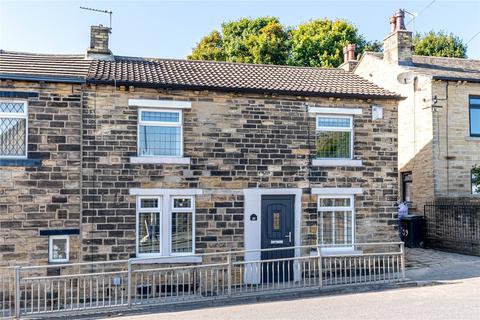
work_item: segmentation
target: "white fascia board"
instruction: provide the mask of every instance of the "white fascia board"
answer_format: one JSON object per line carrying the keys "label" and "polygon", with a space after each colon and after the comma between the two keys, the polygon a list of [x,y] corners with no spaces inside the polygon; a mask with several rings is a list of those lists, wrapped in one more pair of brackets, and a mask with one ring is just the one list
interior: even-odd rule
{"label": "white fascia board", "polygon": [[128,105],[130,106],[145,107],[160,108],[181,109],[190,109],[191,107],[191,102],[187,101],[165,100],[143,99],[129,99],[128,101]]}
{"label": "white fascia board", "polygon": [[340,114],[353,115],[357,115],[362,114],[363,111],[362,108],[338,108],[318,107],[309,107],[308,110],[309,113],[331,114]]}
{"label": "white fascia board", "polygon": [[311,194],[318,195],[346,195],[363,194],[363,188],[312,188],[311,190]]}
{"label": "white fascia board", "polygon": [[363,166],[362,160],[344,159],[313,159],[312,162],[312,166],[331,167],[359,167]]}
{"label": "white fascia board", "polygon": [[131,195],[144,196],[157,196],[164,195],[168,196],[173,195],[180,195],[184,196],[191,195],[199,195],[203,194],[203,190],[201,189],[174,189],[154,188],[133,188],[129,190],[129,194]]}
{"label": "white fascia board", "polygon": [[132,264],[153,264],[166,263],[170,264],[181,263],[202,263],[202,256],[192,255],[170,256],[160,256],[156,257],[152,255],[148,257],[140,257],[131,259]]}
{"label": "white fascia board", "polygon": [[139,164],[190,164],[190,158],[188,157],[152,157],[145,156],[141,157],[130,157],[130,163]]}

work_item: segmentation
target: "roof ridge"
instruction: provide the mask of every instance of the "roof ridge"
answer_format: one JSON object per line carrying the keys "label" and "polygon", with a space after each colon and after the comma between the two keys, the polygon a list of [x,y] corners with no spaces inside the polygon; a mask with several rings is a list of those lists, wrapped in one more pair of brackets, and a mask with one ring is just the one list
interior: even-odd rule
{"label": "roof ridge", "polygon": [[134,61],[148,60],[159,61],[167,61],[195,63],[206,63],[217,64],[240,65],[254,66],[257,67],[282,68],[307,69],[311,70],[312,69],[331,71],[334,70],[340,73],[348,72],[342,69],[336,68],[317,67],[305,66],[280,65],[276,64],[261,64],[251,63],[237,62],[225,61],[203,60],[195,60],[172,58],[161,58],[143,57],[125,56],[115,55],[114,58],[117,58]]}
{"label": "roof ridge", "polygon": [[480,59],[463,58],[453,57],[448,57],[434,56],[418,55],[414,55],[412,56],[421,57],[432,58],[439,59],[452,60],[456,60],[471,61],[480,62]]}
{"label": "roof ridge", "polygon": [[69,56],[76,56],[78,57],[85,56],[84,54],[80,54],[74,53],[76,54],[60,53],[61,54],[55,53],[36,53],[30,52],[16,51],[12,51],[8,50],[0,49],[0,54],[15,54],[37,56],[58,56],[62,57]]}

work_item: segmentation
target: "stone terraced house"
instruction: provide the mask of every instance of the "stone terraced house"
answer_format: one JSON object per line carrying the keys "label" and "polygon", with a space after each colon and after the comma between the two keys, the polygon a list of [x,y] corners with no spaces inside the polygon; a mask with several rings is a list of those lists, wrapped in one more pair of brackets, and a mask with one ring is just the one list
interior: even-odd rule
{"label": "stone terraced house", "polygon": [[[250,249],[317,244],[336,244],[338,250],[351,250],[353,242],[386,241],[397,239],[397,110],[399,96],[346,70],[113,56],[108,47],[109,28],[98,26],[91,29],[91,44],[86,55],[50,55],[0,51],[0,265],[93,261],[151,257],[161,257],[168,262],[196,263],[202,258],[193,254],[221,250]],[[257,253],[251,253],[246,259],[258,259]]]}
{"label": "stone terraced house", "polygon": [[480,199],[479,189],[472,183],[472,168],[476,165],[480,165],[480,60],[421,56],[412,54],[412,32],[405,29],[403,21],[404,13],[400,10],[390,19],[391,31],[384,41],[384,53],[365,52],[358,61],[353,60],[349,62],[350,70],[366,79],[397,93],[406,98],[399,102],[399,139],[398,144],[400,199],[409,202],[413,210],[423,213],[425,203],[446,198],[460,198],[474,200]]}

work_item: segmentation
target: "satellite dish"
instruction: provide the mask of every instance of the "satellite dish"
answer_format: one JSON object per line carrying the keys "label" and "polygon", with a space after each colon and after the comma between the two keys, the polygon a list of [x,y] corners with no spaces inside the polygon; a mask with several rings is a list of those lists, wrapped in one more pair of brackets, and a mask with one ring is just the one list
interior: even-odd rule
{"label": "satellite dish", "polygon": [[415,77],[412,71],[407,71],[409,72],[404,72],[399,74],[397,77],[397,81],[401,84],[406,84],[411,83],[414,79]]}

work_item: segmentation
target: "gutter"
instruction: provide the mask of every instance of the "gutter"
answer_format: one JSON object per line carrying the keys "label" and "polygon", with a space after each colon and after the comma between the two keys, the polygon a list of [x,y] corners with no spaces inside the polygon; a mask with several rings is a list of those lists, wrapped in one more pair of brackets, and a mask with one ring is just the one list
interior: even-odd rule
{"label": "gutter", "polygon": [[143,82],[121,81],[105,80],[87,79],[87,83],[91,84],[102,85],[131,86],[146,88],[181,90],[193,90],[200,91],[207,90],[223,92],[255,93],[260,94],[274,94],[281,95],[304,96],[321,97],[352,98],[363,99],[402,100],[406,98],[399,95],[380,95],[364,94],[342,93],[319,92],[286,90],[276,90],[278,91],[255,88],[245,88],[229,87],[207,86],[194,85],[174,84],[169,84],[147,83]]}
{"label": "gutter", "polygon": [[37,81],[61,83],[66,83],[85,84],[86,82],[85,78],[69,77],[46,76],[39,75],[39,76],[32,75],[10,74],[0,74],[0,79],[3,80],[13,80],[34,81],[38,82]]}
{"label": "gutter", "polygon": [[431,78],[435,80],[446,81],[456,81],[467,82],[476,83],[480,83],[480,78],[467,78],[457,77],[439,76],[434,76]]}

